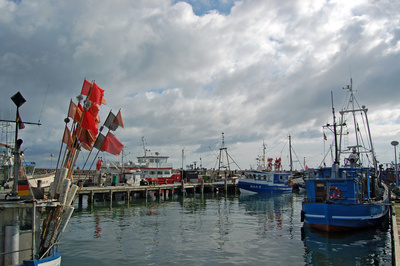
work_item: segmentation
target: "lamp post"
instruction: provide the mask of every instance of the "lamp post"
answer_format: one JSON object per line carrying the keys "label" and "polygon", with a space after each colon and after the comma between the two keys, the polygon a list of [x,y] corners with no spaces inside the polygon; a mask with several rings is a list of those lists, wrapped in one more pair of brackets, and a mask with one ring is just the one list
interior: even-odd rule
{"label": "lamp post", "polygon": [[392,140],[391,145],[394,146],[395,160],[395,175],[396,187],[398,184],[398,176],[397,161],[397,157],[396,146],[400,143],[397,141],[393,141]]}

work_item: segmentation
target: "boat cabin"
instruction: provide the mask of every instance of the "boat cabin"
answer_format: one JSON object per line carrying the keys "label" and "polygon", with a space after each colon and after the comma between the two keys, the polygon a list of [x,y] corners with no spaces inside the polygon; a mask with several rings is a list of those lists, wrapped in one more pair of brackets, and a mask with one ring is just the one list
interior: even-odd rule
{"label": "boat cabin", "polygon": [[332,201],[346,203],[360,203],[367,199],[381,195],[383,189],[378,187],[376,179],[371,177],[370,168],[348,168],[326,167],[328,168],[313,169],[309,169],[307,173],[309,177],[305,178],[307,194],[306,202],[327,202]]}

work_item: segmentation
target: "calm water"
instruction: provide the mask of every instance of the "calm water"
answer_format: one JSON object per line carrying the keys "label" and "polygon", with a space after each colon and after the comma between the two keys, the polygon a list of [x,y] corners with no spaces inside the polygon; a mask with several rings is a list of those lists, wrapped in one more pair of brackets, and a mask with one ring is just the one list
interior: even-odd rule
{"label": "calm water", "polygon": [[167,200],[136,200],[128,205],[127,203],[95,203],[93,207],[84,204],[82,208],[77,208],[61,240],[62,265],[163,265],[214,265],[218,264],[275,265],[391,265],[391,246],[389,225],[385,224],[381,228],[343,235],[339,234],[327,235],[302,229],[303,225],[300,221],[301,201],[305,195],[291,194],[252,196],[216,196],[177,197]]}

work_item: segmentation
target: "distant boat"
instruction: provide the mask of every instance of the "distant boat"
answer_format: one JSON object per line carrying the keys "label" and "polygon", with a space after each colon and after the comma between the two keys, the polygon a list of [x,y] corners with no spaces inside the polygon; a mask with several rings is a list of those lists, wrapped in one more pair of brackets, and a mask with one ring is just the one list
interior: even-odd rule
{"label": "distant boat", "polygon": [[[306,186],[306,197],[302,202],[301,220],[310,227],[325,231],[343,231],[378,226],[389,212],[389,192],[388,188],[377,174],[377,164],[372,143],[367,114],[365,106],[359,107],[353,93],[352,84],[346,87],[349,93],[348,103],[345,108],[340,112],[341,116],[338,125],[336,121],[335,112],[333,106],[332,107],[334,125],[326,125],[334,132],[335,150],[335,160],[331,167],[323,167],[316,169],[309,169],[305,178]],[[349,155],[345,159],[340,167],[340,157],[345,153]],[[352,130],[355,143],[350,144],[349,135]],[[361,130],[361,121],[365,122],[365,128]],[[350,115],[349,120],[346,115]],[[346,146],[343,150],[341,146]],[[339,135],[339,144],[337,138]],[[362,136],[365,132],[366,136]]]}
{"label": "distant boat", "polygon": [[[101,166],[101,173],[108,174],[114,177],[118,176],[118,180],[112,183],[123,184],[138,184],[138,180],[142,184],[150,183],[157,184],[171,184],[175,182],[179,182],[182,176],[178,173],[173,173],[173,165],[168,162],[168,156],[160,156],[158,152],[153,155],[149,155],[148,156],[144,138],[142,138],[144,152],[144,156],[137,157],[137,162],[127,161],[129,162],[109,162]],[[126,182],[129,178],[130,182]],[[125,173],[122,176],[121,173]]]}
{"label": "distant boat", "polygon": [[291,173],[279,172],[252,171],[245,171],[245,178],[239,179],[238,183],[241,193],[257,193],[261,194],[277,192],[292,192],[292,187],[289,183],[292,175]]}
{"label": "distant boat", "polygon": [[277,159],[269,158],[267,160],[269,164],[265,165],[266,159],[265,154],[266,146],[263,142],[263,153],[262,157],[257,160],[261,162],[258,166],[256,170],[246,170],[244,178],[240,178],[238,182],[238,186],[240,189],[241,193],[257,193],[261,194],[277,192],[291,192],[293,188],[292,172],[281,171],[281,158],[275,158]]}

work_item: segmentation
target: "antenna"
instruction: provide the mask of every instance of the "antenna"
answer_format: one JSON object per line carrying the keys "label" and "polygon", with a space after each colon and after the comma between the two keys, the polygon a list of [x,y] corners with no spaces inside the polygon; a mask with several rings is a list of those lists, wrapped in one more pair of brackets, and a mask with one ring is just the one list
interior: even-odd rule
{"label": "antenna", "polygon": [[39,118],[38,123],[40,123],[41,115],[42,117],[43,110],[47,96],[49,88],[49,83],[48,85],[44,99],[44,100],[40,114]]}

